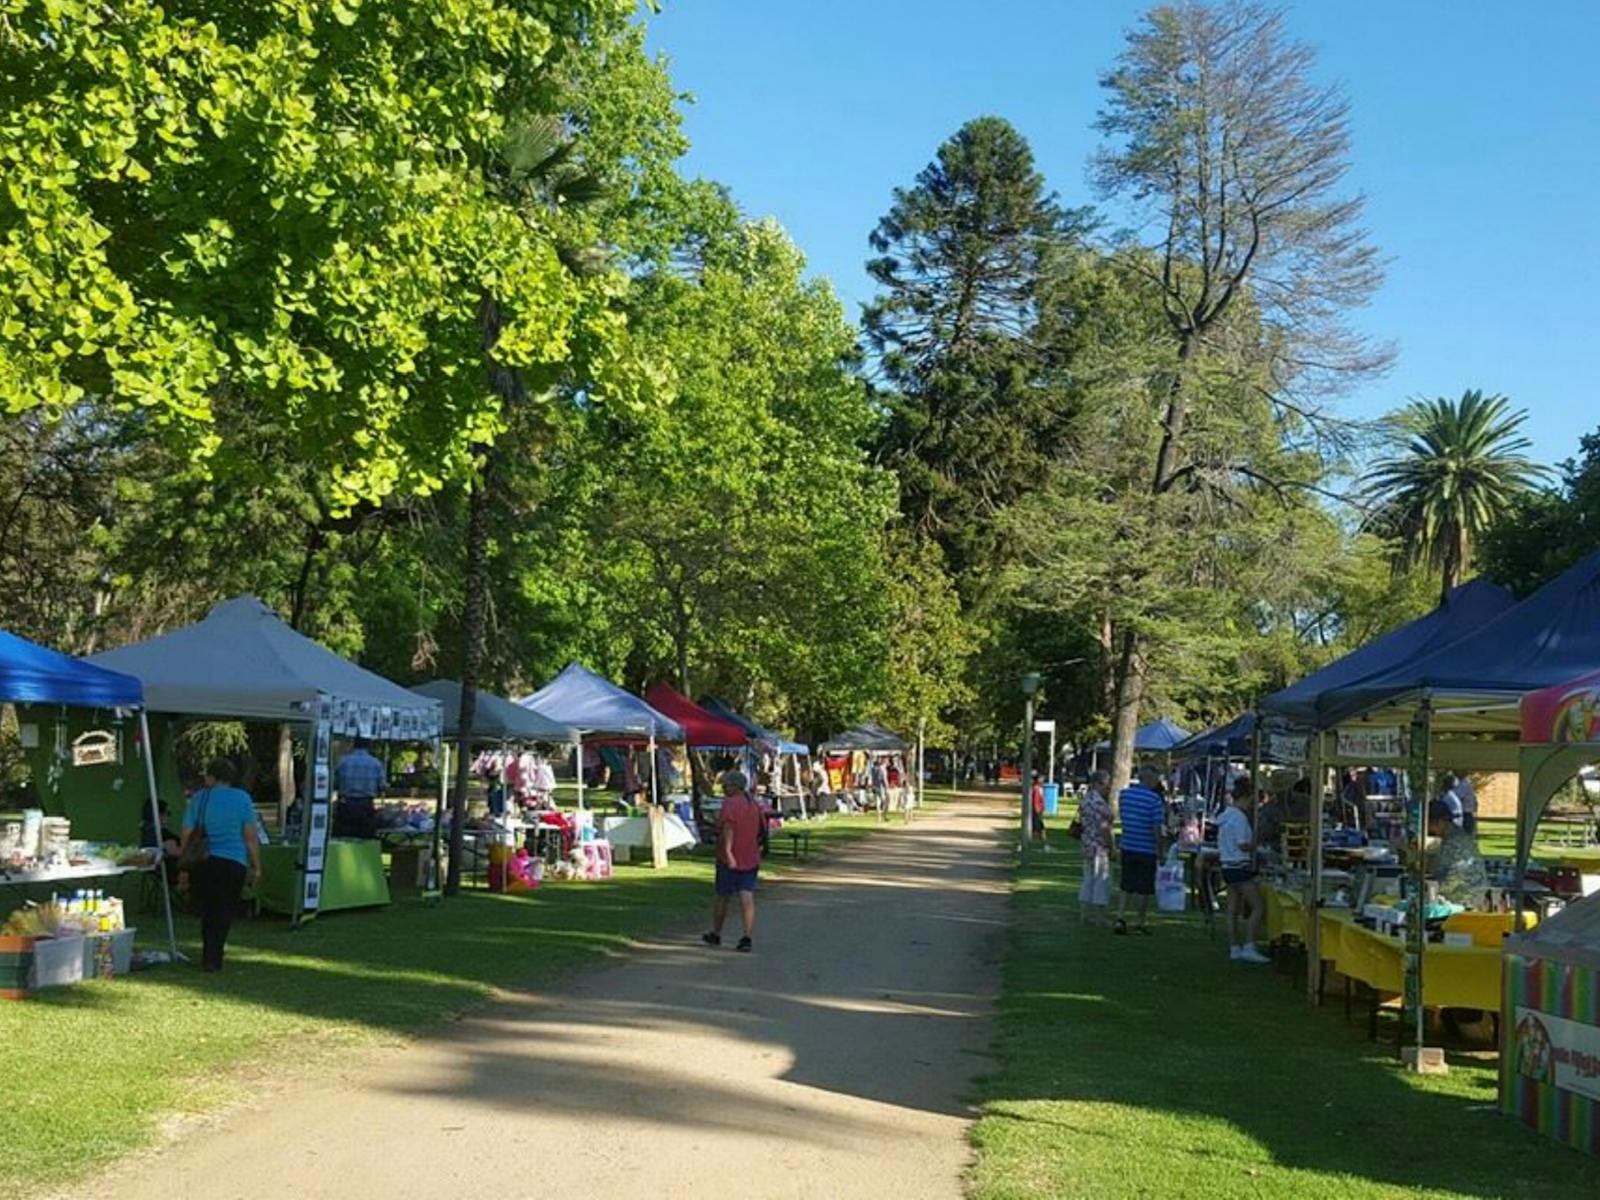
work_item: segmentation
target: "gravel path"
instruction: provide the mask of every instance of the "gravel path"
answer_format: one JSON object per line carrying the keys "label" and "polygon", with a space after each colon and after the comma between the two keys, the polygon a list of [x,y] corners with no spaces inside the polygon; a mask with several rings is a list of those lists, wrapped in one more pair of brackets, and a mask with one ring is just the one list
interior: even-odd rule
{"label": "gravel path", "polygon": [[1005,918],[1010,808],[994,801],[963,799],[944,805],[911,827],[884,830],[761,892],[755,954],[704,948],[691,931],[649,943],[617,963],[577,974],[551,994],[516,996],[483,1009],[434,1037],[360,1054],[341,1073],[271,1097],[95,1183],[92,1192],[105,1200],[386,1198],[581,1196],[593,1200],[958,1199],[968,1158],[966,1094],[984,1061]]}

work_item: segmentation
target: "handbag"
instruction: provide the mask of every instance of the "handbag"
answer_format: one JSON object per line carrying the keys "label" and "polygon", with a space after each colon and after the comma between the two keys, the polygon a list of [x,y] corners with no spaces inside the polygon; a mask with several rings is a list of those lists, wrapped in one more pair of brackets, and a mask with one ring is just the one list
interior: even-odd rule
{"label": "handbag", "polygon": [[178,859],[178,868],[182,871],[191,871],[205,864],[210,859],[209,840],[205,824],[205,810],[211,788],[207,788],[200,798],[196,823],[191,830],[189,838],[182,846]]}

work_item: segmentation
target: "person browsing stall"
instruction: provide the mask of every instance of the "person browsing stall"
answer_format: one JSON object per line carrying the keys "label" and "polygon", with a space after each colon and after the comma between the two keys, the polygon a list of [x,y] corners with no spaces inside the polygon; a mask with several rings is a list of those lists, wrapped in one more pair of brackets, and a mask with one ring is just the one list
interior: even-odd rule
{"label": "person browsing stall", "polygon": [[1126,918],[1130,898],[1136,898],[1138,909],[1137,932],[1149,936],[1148,911],[1150,901],[1155,892],[1156,870],[1162,851],[1165,832],[1165,803],[1159,791],[1160,774],[1152,767],[1143,767],[1138,772],[1137,781],[1119,793],[1118,807],[1121,824],[1121,878],[1118,915],[1113,928],[1116,934],[1125,935],[1129,932]]}
{"label": "person browsing stall", "polygon": [[[179,876],[179,885],[191,891],[200,908],[203,950],[202,969],[213,973],[222,969],[227,937],[239,910],[244,886],[259,883],[261,867],[256,808],[249,794],[235,786],[236,770],[229,760],[218,757],[207,765],[203,786],[191,796],[183,823],[180,856],[192,856],[188,869]],[[205,856],[192,862],[198,838],[205,838]]]}
{"label": "person browsing stall", "polygon": [[367,740],[359,737],[354,740],[350,751],[341,757],[334,771],[334,781],[339,800],[334,815],[333,836],[369,839],[377,835],[377,822],[374,801],[387,789],[387,776],[383,763],[371,754]]}
{"label": "person browsing stall", "polygon": [[1440,898],[1467,908],[1480,907],[1489,888],[1487,872],[1474,834],[1463,829],[1456,823],[1454,809],[1445,801],[1437,799],[1430,803],[1428,811],[1428,834],[1441,841],[1428,875],[1437,883]]}
{"label": "person browsing stall", "polygon": [[1257,949],[1256,940],[1260,919],[1264,909],[1255,866],[1255,841],[1246,807],[1251,801],[1253,789],[1248,777],[1236,781],[1217,823],[1217,839],[1222,878],[1228,889],[1230,952],[1231,960],[1260,964],[1271,961]]}
{"label": "person browsing stall", "polygon": [[1088,924],[1104,924],[1109,907],[1111,886],[1110,857],[1113,839],[1113,816],[1108,796],[1111,776],[1105,770],[1095,770],[1090,776],[1086,793],[1078,808],[1083,858],[1083,872],[1079,895],[1081,919]]}
{"label": "person browsing stall", "polygon": [[757,885],[761,856],[761,832],[765,815],[759,804],[749,793],[749,781],[741,771],[728,771],[721,778],[724,799],[720,813],[714,887],[715,891],[712,929],[701,937],[705,944],[721,946],[721,935],[732,900],[736,897],[739,902],[743,932],[736,948],[742,952],[751,952],[756,915],[754,895]]}

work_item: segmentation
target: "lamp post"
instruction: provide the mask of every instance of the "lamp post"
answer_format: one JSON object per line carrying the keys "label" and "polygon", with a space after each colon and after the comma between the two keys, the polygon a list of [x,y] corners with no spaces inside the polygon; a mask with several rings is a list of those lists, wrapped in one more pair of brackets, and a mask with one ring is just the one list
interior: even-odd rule
{"label": "lamp post", "polygon": [[1035,698],[1041,682],[1041,675],[1037,671],[1024,674],[1020,680],[1025,702],[1021,772],[1021,816],[1019,854],[1025,860],[1030,843],[1031,829],[1032,751],[1034,710]]}

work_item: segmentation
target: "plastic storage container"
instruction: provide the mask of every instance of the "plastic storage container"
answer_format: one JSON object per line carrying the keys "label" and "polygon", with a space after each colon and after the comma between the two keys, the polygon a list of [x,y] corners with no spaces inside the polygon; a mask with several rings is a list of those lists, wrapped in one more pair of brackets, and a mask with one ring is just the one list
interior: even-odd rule
{"label": "plastic storage container", "polygon": [[50,938],[40,938],[35,941],[30,986],[34,990],[80,983],[83,978],[84,949],[85,937],[75,934]]}
{"label": "plastic storage container", "polygon": [[1051,782],[1043,784],[1043,797],[1046,816],[1056,816],[1058,812],[1060,793],[1060,784]]}

